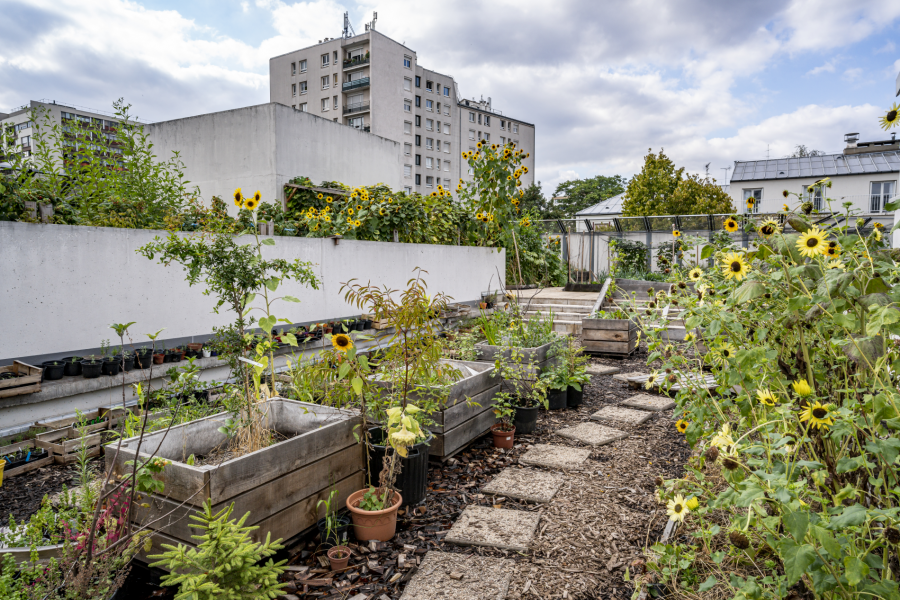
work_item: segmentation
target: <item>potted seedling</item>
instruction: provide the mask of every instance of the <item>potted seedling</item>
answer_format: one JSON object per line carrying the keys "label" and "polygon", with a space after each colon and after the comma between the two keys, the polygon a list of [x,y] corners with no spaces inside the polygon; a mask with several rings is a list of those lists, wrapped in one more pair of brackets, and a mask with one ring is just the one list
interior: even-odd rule
{"label": "potted seedling", "polygon": [[494,414],[500,421],[491,427],[491,431],[493,438],[494,447],[508,449],[513,448],[516,429],[511,420],[515,413],[515,409],[513,405],[513,396],[508,392],[499,392],[495,397],[495,403],[493,409]]}
{"label": "potted seedling", "polygon": [[559,410],[567,407],[567,390],[569,385],[569,381],[567,365],[562,361],[559,362],[541,375],[541,378],[547,386],[548,392],[548,410]]}
{"label": "potted seedling", "polygon": [[82,362],[81,360],[82,376],[89,379],[98,377],[101,375],[104,362],[96,357],[86,357]]}
{"label": "potted seedling", "polygon": [[63,358],[62,361],[64,364],[64,376],[81,376],[81,362],[82,358],[77,356]]}
{"label": "potted seedling", "polygon": [[567,387],[566,394],[568,408],[576,408],[581,405],[583,398],[583,386],[589,382],[591,377],[586,371],[586,366],[588,359],[583,353],[583,348],[569,344],[562,347],[560,360],[565,364],[567,372]]}
{"label": "potted seedling", "polygon": [[321,546],[326,549],[334,547],[342,546],[347,543],[350,523],[350,518],[345,515],[340,515],[336,514],[338,494],[338,489],[333,489],[329,494],[328,498],[317,502],[317,508],[324,507],[325,516],[317,521],[317,528],[321,537]]}
{"label": "potted seedling", "polygon": [[65,369],[65,363],[61,361],[56,360],[54,361],[46,361],[42,363],[43,375],[43,379],[46,381],[62,379]]}
{"label": "potted seedling", "polygon": [[209,346],[203,345],[202,350],[202,354],[203,358],[207,358],[211,357],[212,353],[212,352]]}

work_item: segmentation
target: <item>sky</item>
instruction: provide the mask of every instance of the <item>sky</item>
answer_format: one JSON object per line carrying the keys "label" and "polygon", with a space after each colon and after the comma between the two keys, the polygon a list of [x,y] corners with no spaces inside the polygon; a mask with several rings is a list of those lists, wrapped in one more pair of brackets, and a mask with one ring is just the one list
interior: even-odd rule
{"label": "sky", "polygon": [[305,2],[271,0],[0,0],[0,112],[40,99],[107,111],[122,96],[141,120],[160,121],[268,102],[268,58],[340,36],[345,10],[358,34],[378,11],[377,30],[416,51],[419,65],[454,76],[463,98],[491,97],[494,109],[536,126],[536,177],[549,195],[561,181],[598,175],[632,175],[639,171],[648,149],[664,152],[688,172],[705,173],[723,183],[734,161],[783,157],[799,144],[827,152],[841,151],[844,133],[859,132],[862,140],[887,139],[876,121],[895,100],[895,79],[900,68],[900,0],[759,0],[726,3],[719,0],[553,0],[516,0],[413,2],[406,0],[312,0]]}

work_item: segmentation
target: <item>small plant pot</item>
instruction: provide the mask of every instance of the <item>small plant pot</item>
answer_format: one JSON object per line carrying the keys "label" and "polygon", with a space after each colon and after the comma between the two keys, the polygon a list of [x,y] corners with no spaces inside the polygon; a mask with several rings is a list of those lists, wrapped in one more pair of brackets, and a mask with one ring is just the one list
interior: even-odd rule
{"label": "small plant pot", "polygon": [[187,344],[187,348],[192,351],[196,353],[200,351],[202,348],[203,344],[201,343],[189,343],[191,344]]}
{"label": "small plant pot", "polygon": [[126,372],[133,370],[134,366],[135,358],[134,356],[130,356],[125,358],[122,362],[122,369]]}
{"label": "small plant pot", "polygon": [[102,374],[103,362],[101,361],[81,361],[82,371],[82,376],[89,379],[98,377]]}
{"label": "small plant pot", "polygon": [[166,355],[163,353],[154,353],[153,356],[153,363],[156,364],[163,364],[165,361]]}
{"label": "small plant pot", "polygon": [[389,508],[377,511],[364,511],[357,506],[368,489],[364,489],[353,493],[346,499],[346,505],[350,512],[356,538],[360,541],[368,541],[372,540],[386,542],[391,540],[396,533],[397,517],[398,510],[403,500],[401,494],[394,490],[393,503]]}
{"label": "small plant pot", "polygon": [[482,302],[480,303],[479,304],[479,308],[483,310],[488,308],[488,307],[487,303]]}
{"label": "small plant pot", "polygon": [[136,352],[134,359],[134,366],[141,369],[149,368],[153,361],[153,356],[151,350],[146,352]]}
{"label": "small plant pot", "polygon": [[336,571],[341,570],[347,567],[351,554],[350,549],[345,546],[334,546],[327,551],[327,555],[330,562],[331,570]]}
{"label": "small plant pot", "polygon": [[550,390],[548,393],[548,405],[549,410],[559,410],[567,408],[567,393],[566,388],[562,390]]}
{"label": "small plant pot", "polygon": [[43,380],[48,381],[61,379],[63,377],[65,369],[65,363],[61,361],[46,361],[42,363]]}
{"label": "small plant pot", "polygon": [[514,427],[510,430],[501,430],[502,424],[497,424],[491,427],[491,431],[493,438],[494,447],[498,448],[511,449],[514,445],[514,437],[517,429]]}
{"label": "small plant pot", "polygon": [[347,515],[336,515],[335,517],[339,524],[337,528],[333,530],[329,539],[326,539],[326,519],[322,518],[317,521],[317,528],[321,537],[321,541],[320,548],[327,549],[337,546],[344,546],[349,540],[349,531],[351,523],[351,518]]}
{"label": "small plant pot", "polygon": [[529,434],[535,432],[538,417],[539,407],[535,406],[533,407],[515,407],[516,412],[514,419],[515,431],[521,434]]}
{"label": "small plant pot", "polygon": [[114,376],[118,374],[120,369],[120,359],[116,357],[112,357],[103,361],[102,366],[102,373],[110,376]]}
{"label": "small plant pot", "polygon": [[211,357],[211,352],[209,349],[203,348],[202,350],[202,354],[203,358],[207,358]]}
{"label": "small plant pot", "polygon": [[62,362],[65,364],[64,369],[64,376],[80,376],[82,373],[81,364],[80,360],[75,360],[75,357],[67,357],[62,359]]}
{"label": "small plant pot", "polygon": [[570,385],[566,390],[567,406],[570,408],[575,408],[579,407],[582,403],[583,399],[583,390],[578,390]]}

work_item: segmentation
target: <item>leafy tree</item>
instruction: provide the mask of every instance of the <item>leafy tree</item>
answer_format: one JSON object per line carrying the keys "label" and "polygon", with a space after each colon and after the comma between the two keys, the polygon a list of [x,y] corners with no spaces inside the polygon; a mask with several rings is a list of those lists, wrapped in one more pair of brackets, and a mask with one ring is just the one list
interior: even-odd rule
{"label": "leafy tree", "polygon": [[795,146],[794,152],[786,157],[789,158],[810,157],[821,156],[825,154],[823,151],[813,149],[809,149],[804,145],[800,144]]}
{"label": "leafy tree", "polygon": [[522,210],[535,214],[541,219],[547,219],[558,218],[557,214],[553,209],[552,201],[543,194],[540,182],[531,184],[520,198]]}
{"label": "leafy tree", "polygon": [[683,178],[684,168],[676,168],[673,162],[662,151],[657,155],[652,153],[652,148],[646,157],[642,171],[629,182],[622,208],[622,216],[638,216],[692,214],[717,214],[733,212],[735,210],[730,197],[712,179],[691,175]]}
{"label": "leafy tree", "polygon": [[557,215],[549,218],[573,218],[576,213],[595,204],[624,192],[626,188],[627,182],[621,175],[606,176],[598,175],[592,178],[571,180],[562,183],[557,186],[554,196],[559,199],[553,204]]}

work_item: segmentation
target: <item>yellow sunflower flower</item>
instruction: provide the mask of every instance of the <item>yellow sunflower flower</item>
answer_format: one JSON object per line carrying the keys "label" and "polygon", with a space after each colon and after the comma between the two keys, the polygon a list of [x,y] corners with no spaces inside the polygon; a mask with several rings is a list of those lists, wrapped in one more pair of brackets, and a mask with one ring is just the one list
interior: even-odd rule
{"label": "yellow sunflower flower", "polygon": [[245,208],[251,211],[255,210],[259,204],[258,201],[253,198],[250,198],[245,200],[244,205]]}
{"label": "yellow sunflower flower", "polygon": [[760,225],[757,231],[760,236],[767,239],[780,232],[781,229],[779,223],[775,220],[770,218],[763,221]]}
{"label": "yellow sunflower flower", "polygon": [[334,348],[342,352],[347,351],[354,346],[351,339],[348,335],[341,333],[332,336],[332,344]]}
{"label": "yellow sunflower flower", "polygon": [[673,237],[677,238],[681,236],[682,235],[680,231],[678,230],[673,230],[672,233]]}
{"label": "yellow sunflower flower", "polygon": [[685,433],[686,429],[688,428],[689,424],[687,421],[683,420],[678,420],[675,425],[676,429],[681,433]]}
{"label": "yellow sunflower flower", "polygon": [[834,269],[847,270],[843,263],[839,260],[835,259],[827,263],[826,267],[830,269]]}
{"label": "yellow sunflower flower", "polygon": [[814,428],[819,428],[826,429],[833,425],[833,419],[830,411],[827,406],[823,405],[817,401],[815,403],[807,405],[800,413],[800,421],[807,422]]}
{"label": "yellow sunflower flower", "polygon": [[347,214],[350,216],[351,216],[355,213],[354,212],[352,208],[348,208],[347,210]]}
{"label": "yellow sunflower flower", "polygon": [[689,272],[688,276],[690,280],[696,282],[702,279],[704,274],[702,268],[696,267]]}
{"label": "yellow sunflower flower", "polygon": [[756,392],[758,401],[768,406],[774,406],[778,401],[774,394],[768,389],[761,389]]}
{"label": "yellow sunflower flower", "polygon": [[813,395],[813,390],[805,379],[802,379],[795,381],[791,384],[794,391],[799,397],[807,397]]}
{"label": "yellow sunflower flower", "polygon": [[362,206],[358,204],[357,206],[356,204],[356,209],[357,211],[361,211],[362,210]]}
{"label": "yellow sunflower flower", "polygon": [[817,227],[813,227],[801,235],[797,243],[797,247],[802,255],[809,258],[813,258],[824,253],[826,249],[827,245],[826,241],[827,233],[821,230]]}
{"label": "yellow sunflower flower", "polygon": [[900,108],[897,103],[894,103],[884,116],[879,118],[879,123],[884,130],[890,129],[896,126],[900,121]]}
{"label": "yellow sunflower flower", "polygon": [[242,188],[239,187],[234,190],[233,196],[235,205],[239,208],[243,206],[244,199],[242,195]]}
{"label": "yellow sunflower flower", "polygon": [[672,521],[679,522],[683,522],[686,516],[690,511],[683,496],[679,494],[667,503],[667,514]]}
{"label": "yellow sunflower flower", "polygon": [[729,232],[734,232],[738,230],[739,226],[738,222],[734,219],[729,217],[724,221],[724,225],[725,229]]}
{"label": "yellow sunflower flower", "polygon": [[261,200],[261,193],[258,189],[254,194],[253,199],[256,201],[257,205]]}
{"label": "yellow sunflower flower", "polygon": [[784,212],[788,212],[789,210],[789,206],[787,204],[783,204],[783,210]]}
{"label": "yellow sunflower flower", "polygon": [[723,275],[728,279],[734,279],[739,282],[748,275],[749,267],[745,261],[743,254],[736,252],[732,252],[726,254],[722,261],[722,267]]}
{"label": "yellow sunflower flower", "polygon": [[323,195],[324,194],[321,193],[317,194],[317,199],[323,199]]}
{"label": "yellow sunflower flower", "polygon": [[717,352],[721,359],[726,360],[733,358],[735,355],[735,350],[734,346],[726,342],[719,346]]}
{"label": "yellow sunflower flower", "polygon": [[698,498],[694,497],[693,497],[686,499],[686,504],[689,510],[692,510],[690,511],[696,510],[699,506],[699,502]]}
{"label": "yellow sunflower flower", "polygon": [[333,202],[333,198],[330,196],[329,196],[325,198],[325,199],[327,203],[331,203]]}
{"label": "yellow sunflower flower", "polygon": [[880,242],[882,239],[882,234],[880,230],[881,229],[874,229],[873,232],[873,236],[876,241]]}
{"label": "yellow sunflower flower", "polygon": [[735,444],[732,434],[730,424],[726,423],[722,425],[722,426],[719,432],[710,440],[710,445],[728,451],[730,451]]}

